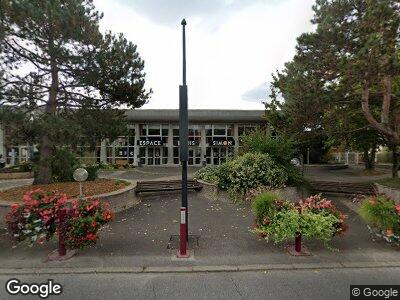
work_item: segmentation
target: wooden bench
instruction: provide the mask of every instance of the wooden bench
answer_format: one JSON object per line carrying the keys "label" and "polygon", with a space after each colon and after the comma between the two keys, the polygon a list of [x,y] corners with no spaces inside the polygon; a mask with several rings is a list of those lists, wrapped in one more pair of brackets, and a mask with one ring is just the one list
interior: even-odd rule
{"label": "wooden bench", "polygon": [[[138,181],[136,186],[134,190],[135,190],[135,194],[150,192],[154,192],[171,191],[181,190],[182,188],[181,180],[170,180],[166,181]],[[204,187],[196,180],[188,180],[188,190],[192,190],[199,191]]]}

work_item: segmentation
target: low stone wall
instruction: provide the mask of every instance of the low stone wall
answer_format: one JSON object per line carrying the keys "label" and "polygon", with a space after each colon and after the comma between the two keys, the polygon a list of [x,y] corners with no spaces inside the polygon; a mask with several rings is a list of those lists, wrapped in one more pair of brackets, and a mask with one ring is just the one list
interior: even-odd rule
{"label": "low stone wall", "polygon": [[118,190],[113,192],[93,196],[90,198],[100,198],[101,200],[109,202],[111,210],[114,212],[120,212],[135,206],[141,202],[141,199],[135,194],[134,189],[136,186],[136,181],[132,181],[123,179],[130,182],[130,185],[129,185],[123,189]]}
{"label": "low stone wall", "polygon": [[[205,197],[216,201],[231,202],[227,192],[223,190],[221,190],[214,184],[209,183],[201,180],[197,180],[204,186],[200,193]],[[285,188],[274,190],[276,192],[283,198],[290,201],[295,202],[308,196],[308,192],[305,190],[301,190],[296,187],[285,187]]]}
{"label": "low stone wall", "polygon": [[[136,185],[136,181],[125,180],[131,182],[128,186],[122,189],[108,193],[92,196],[89,197],[94,198],[100,198],[101,200],[109,202],[111,210],[116,213],[120,212],[135,206],[141,202],[141,198],[135,195],[134,189]],[[7,213],[10,209],[11,203],[5,202],[0,202],[0,226],[4,226],[5,222],[4,218]]]}
{"label": "low stone wall", "polygon": [[397,203],[400,203],[400,190],[398,189],[393,188],[381,185],[382,184],[375,183],[375,187],[377,192],[386,195],[392,199]]}
{"label": "low stone wall", "polygon": [[33,178],[34,175],[33,172],[3,172],[5,173],[0,172],[0,180],[17,179],[24,179]]}

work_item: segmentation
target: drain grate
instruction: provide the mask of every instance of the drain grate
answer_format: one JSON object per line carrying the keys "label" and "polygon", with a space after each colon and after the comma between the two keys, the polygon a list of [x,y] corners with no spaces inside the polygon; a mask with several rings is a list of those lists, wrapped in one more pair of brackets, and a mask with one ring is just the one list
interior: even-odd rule
{"label": "drain grate", "polygon": [[[180,243],[180,235],[171,235],[167,246],[167,249],[174,250],[179,249]],[[190,248],[195,248],[199,247],[199,243],[200,235],[189,235],[189,240],[188,238]]]}

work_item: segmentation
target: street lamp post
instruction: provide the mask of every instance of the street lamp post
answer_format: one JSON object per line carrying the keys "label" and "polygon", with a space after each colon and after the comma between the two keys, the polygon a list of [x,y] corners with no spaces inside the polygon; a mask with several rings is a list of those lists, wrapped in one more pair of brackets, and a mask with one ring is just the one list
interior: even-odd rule
{"label": "street lamp post", "polygon": [[189,234],[188,229],[188,201],[187,178],[188,145],[188,100],[186,80],[186,46],[185,31],[186,21],[184,18],[181,23],[182,27],[183,58],[183,80],[182,85],[179,86],[179,115],[180,123],[179,129],[180,135],[179,139],[180,149],[180,158],[182,169],[182,183],[181,204],[180,215],[181,213],[180,243],[180,249],[178,252],[178,257],[189,257],[190,253],[187,247],[188,238]]}

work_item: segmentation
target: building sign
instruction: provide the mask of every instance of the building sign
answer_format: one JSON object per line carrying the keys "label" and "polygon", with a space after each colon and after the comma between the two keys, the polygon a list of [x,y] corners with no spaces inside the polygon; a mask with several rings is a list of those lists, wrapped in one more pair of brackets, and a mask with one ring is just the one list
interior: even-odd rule
{"label": "building sign", "polygon": [[235,140],[232,138],[213,138],[211,142],[211,146],[223,146],[221,147],[230,146],[234,146],[235,144]]}
{"label": "building sign", "polygon": [[163,142],[161,138],[159,139],[148,139],[138,140],[137,142],[138,146],[163,146]]}
{"label": "building sign", "polygon": [[[195,146],[199,146],[200,142],[199,140],[188,140],[188,146],[191,147]],[[173,144],[175,145],[173,146],[179,146],[179,140],[174,140]]]}

